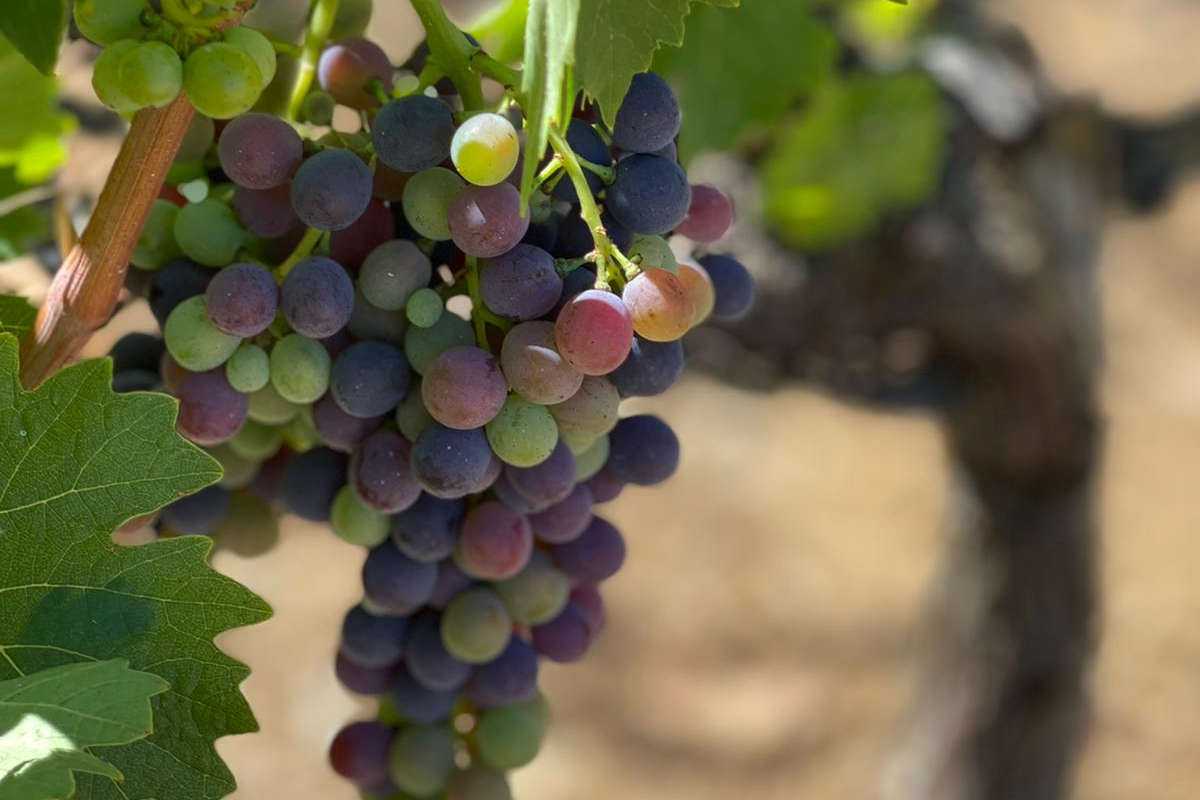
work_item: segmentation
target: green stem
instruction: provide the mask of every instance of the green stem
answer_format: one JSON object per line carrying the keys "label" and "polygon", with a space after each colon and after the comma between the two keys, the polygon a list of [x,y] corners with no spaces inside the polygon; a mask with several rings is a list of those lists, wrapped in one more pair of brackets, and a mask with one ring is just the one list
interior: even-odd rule
{"label": "green stem", "polygon": [[541,185],[559,172],[563,166],[561,159],[553,158],[541,171],[536,177],[534,183],[535,187]]}
{"label": "green stem", "polygon": [[609,166],[604,166],[587,160],[577,156],[577,158],[582,168],[600,177],[607,184],[611,184],[615,179],[615,167]]}
{"label": "green stem", "polygon": [[340,0],[316,0],[313,8],[300,57],[300,61],[288,106],[288,118],[293,121],[299,118],[302,104],[311,86],[316,70],[318,60],[328,38],[337,12]]}
{"label": "green stem", "polygon": [[467,286],[472,305],[472,311],[471,315],[474,326],[475,334],[478,346],[484,349],[489,350],[486,332],[486,322],[484,316],[484,304],[481,296],[478,260],[473,256],[467,256]]}
{"label": "green stem", "polygon": [[309,228],[295,248],[285,261],[281,263],[275,271],[281,281],[299,261],[311,254],[323,235],[323,231],[313,228]]}
{"label": "green stem", "polygon": [[303,54],[301,47],[295,44],[271,39],[270,41],[274,50],[279,54],[288,55],[294,57],[299,57]]}
{"label": "green stem", "polygon": [[507,66],[481,51],[477,51],[470,58],[470,66],[479,73],[494,80],[508,88],[517,91],[522,83],[522,71]]}
{"label": "green stem", "polygon": [[617,264],[623,258],[609,239],[591,190],[587,183],[586,177],[577,157],[562,135],[551,127],[549,134],[550,144],[563,163],[566,174],[572,182],[579,198],[581,216],[591,229],[595,250],[587,256],[597,264],[597,288],[609,288],[610,281],[615,282],[619,288],[624,282],[624,276]]}
{"label": "green stem", "polygon": [[469,112],[481,108],[484,104],[482,88],[478,75],[471,72],[470,65],[473,54],[477,51],[464,34],[446,15],[439,0],[409,0],[425,29],[431,56],[452,80],[458,91],[465,110]]}

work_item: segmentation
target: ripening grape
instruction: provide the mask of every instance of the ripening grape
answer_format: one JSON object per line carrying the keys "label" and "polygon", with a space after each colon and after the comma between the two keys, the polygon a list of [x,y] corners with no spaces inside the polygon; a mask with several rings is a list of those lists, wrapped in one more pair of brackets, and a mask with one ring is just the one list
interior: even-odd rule
{"label": "ripening grape", "polygon": [[369,436],[378,429],[383,420],[383,416],[362,418],[349,415],[340,408],[331,393],[326,393],[312,406],[312,421],[318,434],[327,446],[340,452],[351,453]]}
{"label": "ripening grape", "polygon": [[371,127],[372,140],[381,161],[389,167],[400,172],[415,173],[435,167],[450,158],[451,143],[455,130],[452,110],[444,101],[422,95],[412,95],[388,103],[380,110]]}
{"label": "ripening grape", "polygon": [[586,486],[592,497],[593,503],[600,504],[610,502],[618,497],[625,487],[625,483],[613,475],[606,469],[602,469],[586,481]]}
{"label": "ripening grape", "polygon": [[[248,492],[236,492],[232,494],[230,514],[211,534],[217,546],[244,557],[256,557],[270,551],[278,543],[279,533],[275,512],[264,500]],[[227,488],[234,488],[223,481],[221,485]],[[249,484],[251,476],[247,476],[244,483]],[[226,478],[230,477],[227,470]]]}
{"label": "ripening grape", "polygon": [[555,419],[545,406],[532,403],[518,395],[512,393],[505,401],[498,414],[486,425],[487,439],[496,455],[507,464],[519,467],[532,467],[545,461],[554,450],[559,434]]}
{"label": "ripening grape", "polygon": [[325,231],[337,231],[348,227],[364,213],[371,199],[373,181],[370,170],[358,156],[346,150],[327,149],[305,159],[296,172],[292,181],[292,203],[297,216],[310,227]]}
{"label": "ripening grape", "polygon": [[395,417],[396,424],[402,434],[411,441],[415,441],[422,431],[434,422],[424,405],[420,388],[420,381],[411,384],[408,392],[405,397],[397,407]]}
{"label": "ripening grape", "polygon": [[457,195],[450,204],[448,215],[449,228],[454,242],[464,253],[483,258],[491,258],[507,252],[520,242],[529,227],[529,216],[522,216],[519,191],[507,182],[487,187],[469,186]]}
{"label": "ripening grape", "polygon": [[456,130],[451,143],[451,158],[457,170],[467,181],[478,186],[491,186],[500,183],[514,171],[520,152],[520,144],[516,130],[510,121],[499,114],[483,113],[469,118]]}
{"label": "ripening grape", "polygon": [[331,233],[329,256],[349,269],[359,268],[373,250],[395,238],[396,230],[395,221],[391,212],[385,204],[373,197],[360,217],[348,227]]}
{"label": "ripening grape", "polygon": [[449,241],[452,237],[448,221],[450,205],[467,184],[453,171],[437,166],[415,173],[407,182],[402,193],[402,206],[405,218],[415,231],[423,237],[436,241]]}
{"label": "ripening grape", "polygon": [[414,371],[423,375],[436,357],[449,348],[457,346],[469,346],[475,343],[474,333],[470,324],[457,315],[450,313],[444,313],[439,317],[438,321],[428,328],[415,328],[410,330],[404,341],[405,353]]}
{"label": "ripening grape", "polygon": [[686,218],[676,227],[676,232],[694,241],[706,244],[710,244],[722,238],[732,225],[734,214],[732,201],[718,189],[710,185],[693,185],[691,191],[691,202]]}
{"label": "ripening grape", "polygon": [[548,407],[563,435],[579,440],[592,440],[609,432],[618,422],[619,393],[609,379],[597,376],[588,376],[582,383],[579,391],[565,401]]}
{"label": "ripening grape", "polygon": [[622,294],[622,300],[628,310],[635,332],[643,338],[657,342],[669,342],[679,339],[691,327],[694,316],[694,306],[683,285],[676,276],[662,269],[652,269],[641,273],[626,284]]}
{"label": "ripening grape", "polygon": [[[494,584],[494,589],[504,603],[515,622],[526,625],[538,625],[550,621],[560,613],[567,603],[570,587],[568,575],[555,567],[547,558],[532,558],[522,571],[511,577]],[[512,698],[518,701],[525,698]]]}
{"label": "ripening grape", "polygon": [[635,233],[658,235],[668,233],[685,219],[691,200],[690,188],[686,174],[678,164],[657,156],[637,154],[618,161],[615,180],[607,191],[607,209],[617,221]]}
{"label": "ripening grape", "polygon": [[327,126],[331,125],[336,106],[336,102],[330,93],[319,90],[313,90],[308,93],[301,105],[300,114],[301,119],[314,125]]}
{"label": "ripening grape", "polygon": [[492,770],[481,765],[473,764],[466,769],[457,771],[451,778],[445,793],[445,800],[514,800],[504,773]]}
{"label": "ripening grape", "polygon": [[380,309],[371,304],[362,294],[360,288],[355,287],[354,304],[346,331],[361,340],[379,340],[399,346],[403,344],[407,347],[407,321],[403,312]]}
{"label": "ripening grape", "polygon": [[511,636],[512,620],[500,599],[493,591],[482,587],[467,590],[451,600],[442,614],[441,631],[443,643],[450,654],[467,664],[484,664],[494,659],[503,652]]}
{"label": "ripening grape", "polygon": [[167,318],[163,331],[167,349],[175,360],[184,368],[194,372],[202,372],[222,365],[235,351],[241,341],[240,337],[227,334],[215,327],[210,319],[204,296],[195,296],[180,303]]}
{"label": "ripening grape", "polygon": [[330,94],[338,103],[361,110],[377,107],[379,102],[371,88],[371,83],[378,82],[385,93],[390,93],[393,86],[393,67],[385,52],[375,43],[360,37],[350,37],[337,42],[327,47],[320,56],[317,67],[317,78],[322,89]]}
{"label": "ripening grape", "polygon": [[251,420],[247,420],[229,441],[228,446],[235,452],[243,457],[248,458],[261,462],[273,456],[280,448],[282,444],[282,433],[281,429]]}
{"label": "ripening grape", "polygon": [[121,40],[132,40],[141,39],[148,31],[142,24],[143,14],[150,9],[147,0],[77,0],[73,8],[74,19],[79,30],[87,38],[103,47],[108,47],[117,43]]}
{"label": "ripening grape", "polygon": [[117,66],[117,77],[124,95],[140,107],[161,107],[170,103],[178,94],[182,86],[183,76],[183,66],[178,54],[172,47],[161,42],[144,41],[131,48],[121,56]]}
{"label": "ripening grape", "polygon": [[343,267],[331,259],[320,256],[309,256],[298,262],[287,275],[280,290],[280,310],[294,330],[313,339],[331,336],[345,326],[351,319],[355,295],[353,283]]}
{"label": "ripening grape", "polygon": [[498,364],[488,351],[472,346],[457,346],[445,350],[430,362],[424,373],[422,384],[422,395],[426,407],[433,418],[447,427],[462,429],[477,428],[486,424],[496,417],[507,398],[507,384]]}
{"label": "ripening grape", "polygon": [[394,712],[407,723],[427,724],[445,721],[453,711],[458,698],[458,691],[433,691],[423,686],[406,671],[401,671],[392,686],[390,698]]}
{"label": "ripening grape", "polygon": [[331,360],[327,352],[317,341],[298,334],[291,334],[276,342],[270,354],[271,385],[283,399],[296,404],[306,404],[314,402],[328,389],[331,369]]}
{"label": "ripening grape", "polygon": [[427,287],[432,277],[432,265],[429,259],[413,242],[402,239],[395,239],[384,243],[372,250],[363,262],[359,274],[359,286],[365,298],[378,308],[392,311],[404,308],[410,296],[420,289]]}
{"label": "ripening grape", "polygon": [[532,321],[517,325],[508,332],[502,344],[500,359],[501,367],[512,389],[529,401],[548,405],[561,402],[576,394],[585,377],[570,365],[557,350],[553,323],[542,321]]}
{"label": "ripening grape", "polygon": [[358,666],[339,653],[335,659],[335,674],[339,682],[348,690],[355,693],[365,695],[378,695],[389,691],[395,680],[399,671],[399,666],[391,666],[383,668],[369,668]]}
{"label": "ripening grape", "polygon": [[700,324],[712,313],[715,303],[715,290],[712,280],[705,268],[698,263],[690,259],[680,259],[678,277],[692,301],[694,309],[693,326]]}
{"label": "ripening grape", "polygon": [[610,292],[590,288],[568,301],[559,313],[555,325],[557,349],[575,369],[586,375],[603,375],[612,371],[623,362],[631,347],[634,329],[629,311],[620,298]]}
{"label": "ripening grape", "polygon": [[533,544],[532,531],[526,518],[499,502],[485,502],[472,509],[465,517],[454,553],[455,562],[464,573],[480,580],[502,580],[518,573],[529,560]]}
{"label": "ripening grape", "polygon": [[666,81],[655,73],[649,72],[635,75],[617,113],[613,127],[613,144],[623,151],[637,153],[652,153],[668,146],[679,132],[681,123],[681,114],[678,99]]}
{"label": "ripening grape", "polygon": [[259,266],[247,263],[237,263],[220,270],[209,283],[205,293],[206,306],[210,319],[215,327],[228,334],[243,337],[253,336],[265,330],[274,320],[279,302],[279,288],[270,272]]}
{"label": "ripening grape", "polygon": [[546,718],[535,700],[524,704],[489,709],[480,715],[478,727],[474,733],[474,741],[480,760],[486,765],[498,770],[516,769],[529,763],[538,753],[545,730]]}
{"label": "ripening grape", "polygon": [[745,315],[754,303],[755,295],[755,286],[753,278],[741,263],[727,255],[714,254],[703,257],[700,261],[711,280],[714,289],[715,299],[712,314],[718,320],[729,321],[738,319]]}
{"label": "ripening grape", "polygon": [[246,242],[246,233],[239,224],[231,208],[213,197],[197,203],[191,203],[180,209],[175,219],[173,231],[176,242],[187,257],[201,264],[214,267],[224,266],[232,262],[238,251]]}
{"label": "ripening grape", "polygon": [[367,28],[370,21],[373,9],[373,0],[340,0],[329,36],[330,41],[340,40],[349,37],[361,36]]}
{"label": "ripening grape", "polygon": [[303,158],[303,146],[300,137],[292,127],[279,118],[264,113],[249,113],[237,117],[226,125],[218,141],[218,155],[222,168],[232,181],[242,187],[259,190],[270,189],[284,184],[299,166]]}
{"label": "ripening grape", "polygon": [[531,320],[543,316],[553,308],[562,293],[563,283],[556,269],[553,257],[546,250],[526,244],[518,244],[509,251],[485,261],[480,272],[480,294],[486,306],[500,316],[518,320]]}
{"label": "ripening grape", "polygon": [[389,753],[390,778],[401,790],[420,797],[432,796],[442,790],[454,768],[454,736],[446,727],[428,725],[418,725],[402,729],[393,740]]}
{"label": "ripening grape", "polygon": [[204,372],[194,372],[181,380],[175,391],[180,403],[176,426],[182,434],[194,442],[204,445],[213,445],[229,440],[246,420],[249,403],[249,398],[231,387],[221,370],[214,369]]}
{"label": "ripening grape", "polygon": [[641,266],[643,272],[653,270],[664,270],[671,273],[678,273],[678,261],[666,240],[660,236],[652,236],[636,235],[634,239],[634,244],[628,249],[627,256]]}
{"label": "ripening grape", "polygon": [[553,544],[567,542],[579,536],[587,526],[592,514],[593,495],[587,485],[577,485],[565,499],[540,511],[528,515],[531,527],[535,536],[539,541]]}
{"label": "ripening grape", "polygon": [[291,184],[285,183],[271,189],[259,190],[248,189],[240,186],[235,189],[232,204],[240,222],[251,234],[266,238],[274,238],[283,237],[302,228],[302,224],[296,215],[291,203]]}
{"label": "ripening grape", "polygon": [[[348,543],[370,548],[378,546],[388,539],[389,526],[387,517],[363,504],[349,485],[341,488],[335,497],[330,510],[330,521],[333,532]],[[384,666],[385,664],[369,664],[356,659],[365,666]],[[384,663],[394,663],[398,658]]]}
{"label": "ripening grape", "polygon": [[266,84],[260,68],[253,57],[242,48],[223,42],[213,42],[201,46],[189,54],[183,65],[183,88],[196,110],[215,119],[229,119],[247,111],[252,107]]}

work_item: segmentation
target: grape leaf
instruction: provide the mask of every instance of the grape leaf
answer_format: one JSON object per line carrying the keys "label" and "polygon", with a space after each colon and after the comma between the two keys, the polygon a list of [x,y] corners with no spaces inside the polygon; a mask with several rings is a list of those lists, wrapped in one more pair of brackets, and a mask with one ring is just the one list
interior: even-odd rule
{"label": "grape leaf", "polygon": [[[635,75],[650,68],[655,51],[661,44],[680,45],[684,38],[684,21],[689,9],[689,0],[580,0],[579,22],[576,43],[576,72],[580,87],[599,104],[605,120],[611,125],[617,110]],[[737,7],[741,0],[696,0],[716,6]],[[782,0],[753,0],[762,3],[776,3]]]}
{"label": "grape leaf", "polygon": [[112,371],[110,359],[87,360],[60,371],[33,392],[22,392],[17,381],[17,341],[10,335],[0,335],[0,608],[0,681],[61,664],[123,658],[135,669],[154,673],[169,681],[170,690],[153,698],[154,734],[128,745],[93,750],[126,776],[120,791],[106,776],[78,775],[78,795],[95,800],[119,797],[202,800],[223,797],[235,788],[234,780],[212,745],[216,737],[255,730],[255,721],[238,688],[249,669],[221,652],[211,640],[221,631],[266,620],[270,608],[247,589],[213,571],[205,561],[213,543],[207,537],[180,537],[131,548],[113,546],[109,535],[117,525],[218,480],[222,472],[215,461],[174,432],[177,404],[169,396],[150,393],[115,394],[110,390]]}
{"label": "grape leaf", "polygon": [[0,334],[7,333],[20,337],[25,335],[32,327],[36,318],[37,311],[30,303],[23,298],[16,295],[0,295]]}
{"label": "grape leaf", "polygon": [[[76,121],[72,116],[59,110],[57,98],[57,81],[38,72],[7,39],[0,37],[0,107],[0,167],[14,166],[16,179],[25,184],[36,184],[50,176],[66,157],[62,139],[75,128]],[[0,17],[9,15],[6,10]]]}
{"label": "grape leaf", "polygon": [[70,798],[75,791],[74,772],[87,772],[117,781],[124,780],[119,770],[89,752],[90,747],[124,745],[147,736],[152,730],[151,696],[167,691],[168,683],[159,676],[129,669],[126,660],[73,663],[47,669],[0,683],[0,800],[23,800],[29,798]]}
{"label": "grape leaf", "polygon": [[33,66],[46,75],[52,74],[57,58],[59,48],[66,30],[67,22],[67,0],[4,0],[4,10],[0,17],[0,30]]}
{"label": "grape leaf", "polygon": [[[566,121],[558,118],[563,95],[563,85],[568,65],[574,61],[574,47],[580,0],[531,0],[525,30],[525,51],[522,78],[522,92],[525,98],[526,126],[526,153],[531,154],[545,153],[550,127],[555,122],[565,129]],[[533,188],[533,181],[540,164],[540,156],[524,158],[521,187],[522,205],[527,204]]]}
{"label": "grape leaf", "polygon": [[837,36],[815,17],[810,2],[781,3],[756,1],[746,3],[734,16],[726,9],[696,6],[688,17],[686,37],[681,48],[661,48],[655,58],[654,69],[667,76],[678,89],[685,121],[679,140],[680,154],[684,161],[701,150],[729,148],[748,126],[769,126],[777,122],[798,98],[813,90],[830,74],[838,53]]}
{"label": "grape leaf", "polygon": [[508,0],[490,8],[470,25],[470,32],[490,56],[504,63],[514,63],[523,59],[524,49],[524,35],[530,0]]}

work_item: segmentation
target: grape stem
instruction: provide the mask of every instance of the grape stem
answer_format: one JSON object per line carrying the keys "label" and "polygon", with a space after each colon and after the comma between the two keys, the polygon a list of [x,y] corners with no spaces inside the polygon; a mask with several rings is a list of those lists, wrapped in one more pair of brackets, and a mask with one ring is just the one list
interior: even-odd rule
{"label": "grape stem", "polygon": [[585,170],[598,176],[607,184],[611,184],[615,179],[616,167],[601,165],[587,160],[577,155],[580,166]]}
{"label": "grape stem", "polygon": [[611,241],[603,224],[600,213],[578,158],[561,133],[552,128],[549,132],[549,141],[557,156],[562,161],[566,174],[572,182],[579,198],[581,216],[588,225],[593,237],[594,250],[586,257],[597,265],[596,289],[608,289],[611,282],[619,288],[624,285],[625,275],[620,267],[628,262]]}
{"label": "grape stem", "polygon": [[22,342],[21,381],[26,388],[34,388],[71,359],[96,330],[108,321],[119,299],[131,254],[195,111],[186,95],[181,92],[167,107],[143,109],[136,114],[88,224],[56,274],[33,327]]}
{"label": "grape stem", "polygon": [[471,112],[484,106],[484,100],[479,76],[470,70],[471,61],[478,48],[471,44],[464,34],[447,16],[439,0],[409,0],[425,30],[432,60],[436,62],[457,87],[465,111]]}
{"label": "grape stem", "polygon": [[522,75],[521,71],[508,66],[481,51],[476,51],[470,58],[470,66],[480,74],[493,79],[516,93],[522,82]]}
{"label": "grape stem", "polygon": [[278,279],[282,281],[299,261],[311,254],[323,235],[323,231],[313,228],[308,228],[298,244],[285,260],[275,270]]}
{"label": "grape stem", "polygon": [[561,159],[555,156],[541,171],[536,177],[534,183],[535,187],[540,186],[553,177],[562,169],[563,163]]}
{"label": "grape stem", "polygon": [[478,347],[489,350],[486,332],[486,323],[483,312],[484,306],[481,297],[478,261],[475,256],[467,256],[467,286],[472,305],[471,315]]}
{"label": "grape stem", "polygon": [[321,53],[330,34],[337,12],[340,0],[316,0],[309,22],[300,56],[299,66],[288,105],[288,118],[293,121],[298,120],[303,102],[311,87]]}

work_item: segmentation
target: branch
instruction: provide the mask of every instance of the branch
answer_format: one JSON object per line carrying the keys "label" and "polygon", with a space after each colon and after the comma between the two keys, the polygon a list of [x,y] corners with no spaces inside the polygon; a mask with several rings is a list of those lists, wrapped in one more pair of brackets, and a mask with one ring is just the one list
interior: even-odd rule
{"label": "branch", "polygon": [[34,388],[72,358],[93,333],[108,321],[116,304],[133,249],[174,158],[180,142],[195,112],[190,102],[182,92],[171,104],[161,109],[145,109],[137,113],[103,189],[94,212],[80,238],[56,274],[35,325],[22,343],[21,378],[26,388]]}

